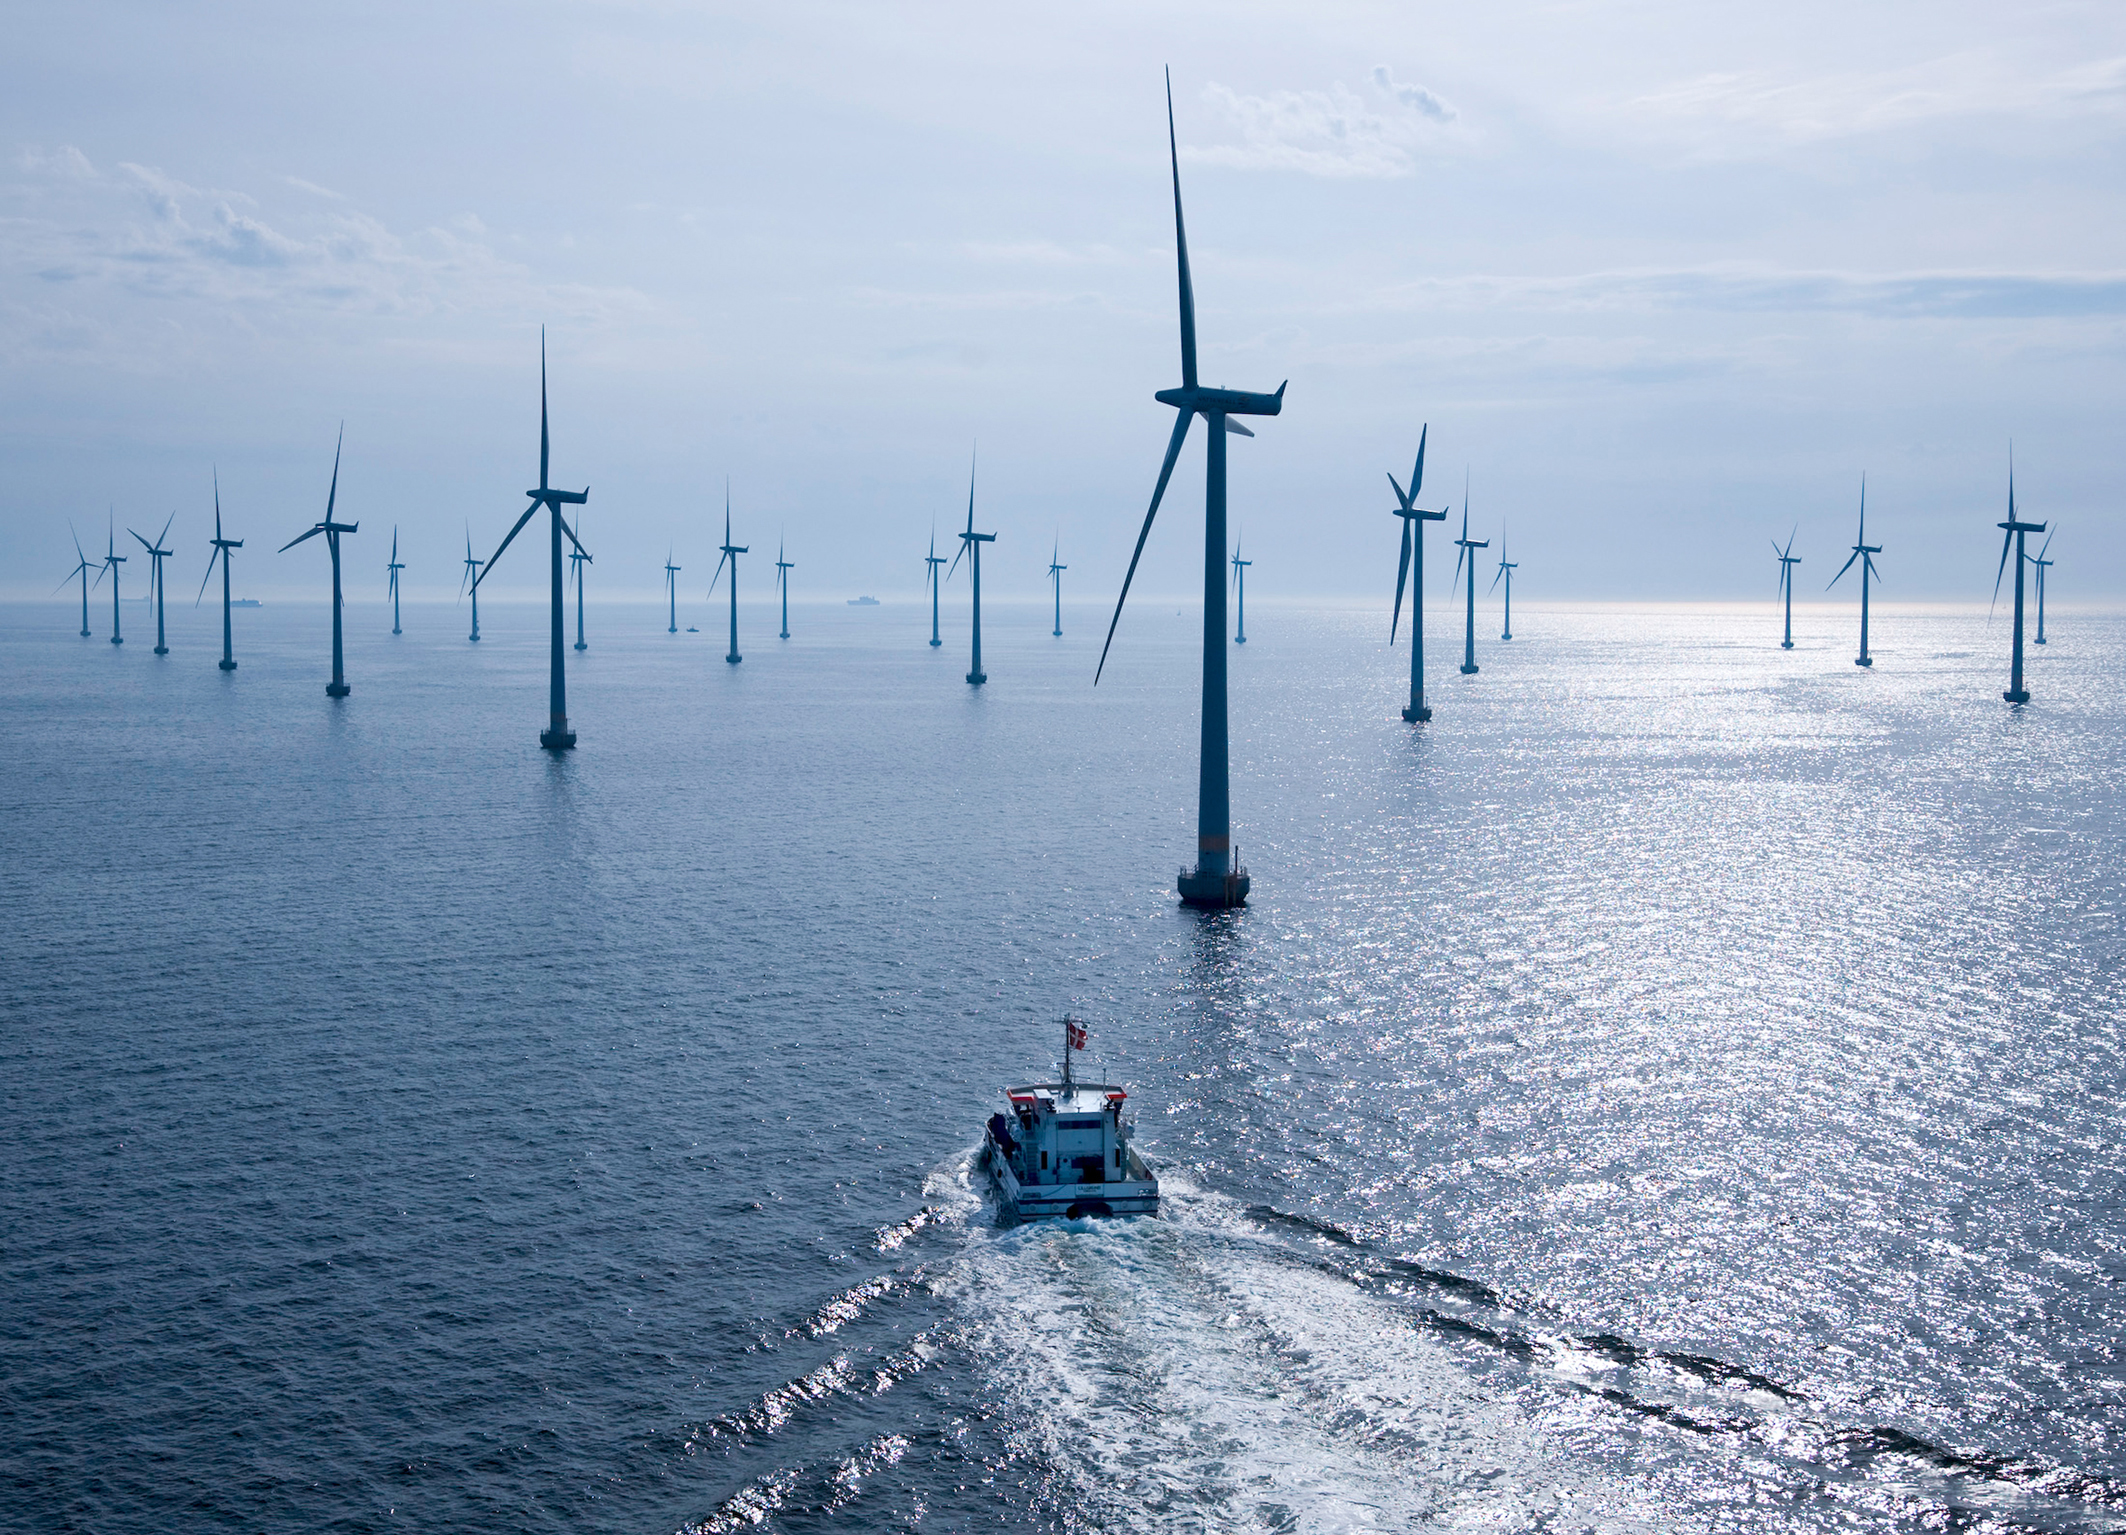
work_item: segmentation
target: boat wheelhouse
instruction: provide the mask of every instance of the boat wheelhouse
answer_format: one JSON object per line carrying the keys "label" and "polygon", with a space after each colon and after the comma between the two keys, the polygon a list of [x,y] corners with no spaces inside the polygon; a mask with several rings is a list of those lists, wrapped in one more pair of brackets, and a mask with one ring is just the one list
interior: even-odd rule
{"label": "boat wheelhouse", "polygon": [[1006,1088],[1009,1112],[991,1115],[984,1138],[984,1159],[997,1186],[1001,1209],[1008,1219],[1069,1218],[1157,1213],[1159,1182],[1130,1143],[1132,1130],[1123,1117],[1127,1091],[1115,1085],[1075,1080],[1071,1056],[1087,1043],[1085,1026],[1066,1017],[1061,1080]]}

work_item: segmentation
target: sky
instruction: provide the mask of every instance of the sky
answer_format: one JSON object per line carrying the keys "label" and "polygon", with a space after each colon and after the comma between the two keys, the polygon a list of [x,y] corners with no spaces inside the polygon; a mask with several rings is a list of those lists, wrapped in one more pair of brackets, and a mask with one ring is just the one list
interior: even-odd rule
{"label": "sky", "polygon": [[[453,597],[466,549],[491,554],[536,483],[540,329],[546,329],[557,484],[582,489],[594,596],[659,600],[668,548],[692,596],[707,591],[728,486],[746,596],[766,599],[780,541],[799,597],[921,599],[925,544],[964,525],[971,461],[986,594],[1035,596],[1059,547],[1068,597],[1113,601],[1174,419],[1153,393],[1180,382],[1163,73],[1171,68],[1204,381],[1266,391],[1289,379],[1284,414],[1230,445],[1230,506],[1256,599],[1390,597],[1399,536],[1387,472],[1404,479],[1429,428],[1422,496],[1516,559],[1519,600],[1771,600],[1777,542],[1797,530],[1801,594],[1819,593],[1854,540],[1863,475],[1885,599],[1986,600],[1995,579],[2012,452],[2022,514],[2055,523],[2055,601],[2126,598],[2126,7],[2105,3],[1272,5],[483,4],[70,4],[9,7],[0,103],[0,595],[42,598],[74,562],[68,520],[90,548],[175,515],[173,594],[205,571],[216,473],[243,592],[322,596],[323,540],[272,553],[322,514],[338,431],[350,590],[380,590],[394,526],[411,595]],[[1203,570],[1200,425],[1152,533],[1137,591],[1186,595]],[[483,593],[537,593],[544,540],[514,545]],[[1451,533],[1433,526],[1430,568],[1443,588]]]}

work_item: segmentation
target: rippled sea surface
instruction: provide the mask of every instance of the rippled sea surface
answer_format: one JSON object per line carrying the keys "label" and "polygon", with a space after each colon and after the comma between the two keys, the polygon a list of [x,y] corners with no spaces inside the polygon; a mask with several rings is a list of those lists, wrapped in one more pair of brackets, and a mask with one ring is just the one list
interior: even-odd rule
{"label": "rippled sea surface", "polygon": [[[326,700],[323,607],[239,611],[239,672],[222,676],[212,612],[176,612],[166,659],[134,603],[121,649],[53,603],[0,613],[0,1524],[23,1530],[1400,1530],[2126,1530],[2126,1153],[2121,1111],[2126,619],[2062,616],[2032,659],[2029,707],[2001,703],[2007,625],[1975,614],[1880,612],[1874,670],[1853,666],[1846,609],[1803,614],[1803,644],[1783,653],[1768,610],[1528,610],[1463,679],[1440,617],[1430,727],[1397,719],[1408,661],[1375,611],[1256,607],[1233,664],[1235,835],[1256,882],[1249,910],[1206,917],[1176,907],[1171,877],[1194,837],[1196,619],[1150,602],[1130,614],[1101,688],[1089,686],[1104,614],[993,609],[984,690],[965,686],[964,620],[938,652],[914,606],[798,608],[791,642],[750,611],[742,666],[648,607],[592,609],[590,651],[569,657],[577,752],[547,757],[541,615],[498,607],[476,647],[451,607],[350,610],[349,700]],[[1159,1220],[1000,1228],[970,1158],[1001,1083],[1051,1071],[1064,1009],[1091,1020],[1094,1070],[1124,1081],[1168,1198]]]}

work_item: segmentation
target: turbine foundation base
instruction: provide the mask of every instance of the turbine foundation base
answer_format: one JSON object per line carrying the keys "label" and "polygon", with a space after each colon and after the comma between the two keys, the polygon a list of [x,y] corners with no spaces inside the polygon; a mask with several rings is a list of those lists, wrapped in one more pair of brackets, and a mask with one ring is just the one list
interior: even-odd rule
{"label": "turbine foundation base", "polygon": [[1480,669],[1475,663],[1465,663],[1458,669],[1463,676],[1477,674]]}
{"label": "turbine foundation base", "polygon": [[224,671],[232,671],[236,669],[238,665],[233,659],[223,659],[217,663],[219,668]]}
{"label": "turbine foundation base", "polygon": [[1862,667],[1872,667],[1873,661],[1872,656],[1856,657],[1855,664]]}
{"label": "turbine foundation base", "polygon": [[1208,909],[1225,909],[1245,906],[1251,883],[1245,868],[1230,873],[1222,871],[1205,873],[1199,870],[1183,870],[1177,880],[1177,889],[1183,904]]}
{"label": "turbine foundation base", "polygon": [[2040,635],[2033,642],[2038,645],[2043,645],[2047,643],[2046,639]]}
{"label": "turbine foundation base", "polygon": [[730,653],[724,658],[728,664],[740,664],[743,659],[742,655],[735,653]]}
{"label": "turbine foundation base", "polygon": [[343,683],[328,683],[325,690],[329,698],[344,698],[351,695],[351,687]]}
{"label": "turbine foundation base", "polygon": [[115,645],[122,645],[124,642],[122,636],[112,636],[109,642]]}
{"label": "turbine foundation base", "polygon": [[539,740],[542,748],[556,751],[575,748],[577,736],[573,730],[550,730],[541,732]]}
{"label": "turbine foundation base", "polygon": [[169,654],[168,648],[164,646],[159,646],[154,648],[153,653],[157,655],[165,655]]}
{"label": "turbine foundation base", "polygon": [[969,672],[964,679],[970,684],[978,686],[987,683],[986,673]]}
{"label": "turbine foundation base", "polygon": [[573,649],[579,652],[587,650],[587,643],[578,641],[574,644]]}
{"label": "turbine foundation base", "polygon": [[2027,690],[2005,690],[2002,695],[2005,701],[2015,704],[2026,704],[2031,696]]}
{"label": "turbine foundation base", "polygon": [[927,643],[933,648],[941,647],[942,642],[940,639],[933,639]]}
{"label": "turbine foundation base", "polygon": [[1782,641],[1781,648],[1789,650],[1795,647],[1792,641]]}
{"label": "turbine foundation base", "polygon": [[1433,718],[1433,712],[1429,706],[1419,705],[1405,706],[1400,713],[1405,722],[1415,723],[1428,722]]}

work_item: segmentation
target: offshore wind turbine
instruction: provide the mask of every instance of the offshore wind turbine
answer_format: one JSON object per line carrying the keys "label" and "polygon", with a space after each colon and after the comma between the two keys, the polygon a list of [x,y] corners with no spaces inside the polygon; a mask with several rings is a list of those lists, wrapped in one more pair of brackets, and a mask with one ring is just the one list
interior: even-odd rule
{"label": "offshore wind turbine", "polygon": [[332,679],[325,688],[329,697],[346,698],[351,691],[344,678],[343,658],[342,605],[340,566],[340,535],[358,531],[358,524],[341,524],[334,521],[337,474],[345,430],[342,423],[340,442],[336,444],[334,465],[325,518],[276,552],[282,552],[321,533],[326,536],[332,564]]}
{"label": "offshore wind turbine", "polygon": [[576,590],[577,637],[573,647],[578,653],[587,649],[584,632],[584,566],[593,561],[578,543],[569,552]]}
{"label": "offshore wind turbine", "polygon": [[586,505],[588,492],[567,492],[549,486],[550,435],[548,417],[544,327],[541,334],[541,430],[539,487],[526,491],[531,503],[473,579],[473,589],[490,574],[508,545],[543,505],[550,510],[550,722],[539,738],[542,748],[555,751],[573,749],[577,734],[569,728],[566,710],[565,675],[565,596],[562,541],[564,534],[579,551],[582,547],[562,516],[563,505]]}
{"label": "offshore wind turbine", "polygon": [[1454,542],[1462,552],[1457,556],[1456,576],[1460,576],[1465,558],[1467,562],[1467,601],[1465,631],[1465,656],[1459,671],[1464,675],[1475,675],[1479,669],[1474,658],[1474,578],[1475,570],[1474,551],[1488,546],[1488,541],[1472,541],[1468,535],[1468,498],[1465,484],[1465,500],[1462,535]]}
{"label": "offshore wind turbine", "polygon": [[1421,438],[1412,473],[1412,483],[1407,492],[1388,474],[1399,504],[1393,515],[1402,519],[1403,527],[1395,604],[1391,614],[1391,648],[1394,641],[1406,580],[1414,566],[1416,580],[1409,582],[1413,615],[1413,638],[1410,703],[1401,711],[1404,721],[1412,723],[1427,722],[1433,717],[1423,692],[1423,634],[1422,611],[1423,571],[1422,522],[1446,520],[1447,511],[1429,512],[1416,507],[1415,500],[1421,489],[1428,424],[1421,426]]}
{"label": "offshore wind turbine", "polygon": [[1491,589],[1496,590],[1502,577],[1505,585],[1502,641],[1512,641],[1510,612],[1511,608],[1512,573],[1517,567],[1517,562],[1506,561],[1506,541],[1502,525],[1501,554]]}
{"label": "offshore wind turbine", "polygon": [[738,650],[736,587],[737,556],[749,552],[748,546],[734,546],[731,541],[731,520],[729,486],[727,479],[726,512],[726,534],[718,566],[713,576],[708,595],[712,598],[716,583],[727,561],[733,573],[733,584],[730,590],[729,647],[725,660],[730,664],[739,664],[743,659]]}
{"label": "offshore wind turbine", "polygon": [[480,571],[486,562],[473,558],[468,523],[467,534],[467,555],[462,563],[468,568],[461,580],[461,599],[470,591],[472,608],[470,642],[480,641],[477,606],[477,579]]}
{"label": "offshore wind turbine", "polygon": [[79,544],[78,535],[72,528],[69,519],[69,530],[77,549],[77,566],[59,584],[55,592],[78,577],[81,583],[82,619],[81,637],[90,637],[88,614],[89,571],[97,567],[97,562],[90,562]]}
{"label": "offshore wind turbine", "polygon": [[929,552],[926,558],[926,571],[933,598],[933,632],[929,643],[932,648],[941,646],[939,627],[939,599],[942,579],[938,570],[939,566],[947,563],[946,559],[935,554],[935,530],[933,526]]}
{"label": "offshore wind turbine", "polygon": [[948,580],[960,557],[972,552],[971,567],[973,588],[972,603],[972,655],[971,668],[965,679],[969,684],[978,686],[987,682],[986,673],[982,670],[981,647],[980,549],[981,543],[995,541],[996,533],[978,534],[973,529],[975,466],[971,455],[970,468],[970,490],[966,530],[960,535],[961,547],[946,575]]}
{"label": "offshore wind turbine", "polygon": [[1207,428],[1204,587],[1197,852],[1194,869],[1181,871],[1176,886],[1186,904],[1221,908],[1244,904],[1250,888],[1249,873],[1234,860],[1231,837],[1224,566],[1226,545],[1226,433],[1253,435],[1233,416],[1279,414],[1285,385],[1271,395],[1205,387],[1198,380],[1194,304],[1178,175],[1178,153],[1169,74],[1167,86],[1171,172],[1175,215],[1182,386],[1157,392],[1155,398],[1178,413],[1154,493],[1125,578],[1095,680],[1097,685],[1133,576],[1167,484],[1194,418],[1202,414]]}
{"label": "offshore wind turbine", "polygon": [[2000,569],[1997,573],[1994,601],[1998,600],[1999,588],[2011,545],[2016,555],[2017,578],[2015,593],[2011,679],[2010,688],[2002,694],[2005,700],[2015,704],[2027,703],[2030,695],[2024,686],[2024,568],[2026,561],[2024,541],[2028,533],[2046,531],[2046,524],[2019,520],[2016,510],[2011,456],[2008,519],[1996,525],[2005,530]]}
{"label": "offshore wind turbine", "polygon": [[786,641],[789,637],[787,609],[788,605],[788,572],[794,568],[794,562],[788,562],[784,556],[785,551],[782,540],[779,538],[776,566],[778,585],[781,602],[781,627],[780,638]]}
{"label": "offshore wind turbine", "polygon": [[2045,544],[2041,548],[2039,555],[2032,558],[2031,563],[2035,573],[2035,590],[2037,606],[2037,630],[2034,640],[2035,645],[2047,644],[2045,633],[2045,603],[2046,571],[2054,562],[2046,557],[2052,534],[2048,533]]}
{"label": "offshore wind turbine", "polygon": [[1791,615],[1793,591],[1793,566],[1802,562],[1802,558],[1791,556],[1791,549],[1798,530],[1798,523],[1792,532],[1787,546],[1783,549],[1774,542],[1773,546],[1780,565],[1779,590],[1784,606],[1785,624],[1782,648],[1793,649]]}
{"label": "offshore wind turbine", "polygon": [[[121,628],[119,600],[120,574],[117,567],[128,561],[126,557],[115,555],[115,533],[113,528],[107,528],[107,554],[103,563],[104,570],[111,574],[113,581],[113,632],[109,642],[115,645],[123,645],[123,640]],[[102,580],[99,573],[98,584]]]}
{"label": "offshore wind turbine", "polygon": [[1059,561],[1059,536],[1052,549],[1052,560],[1048,571],[1054,590],[1054,625],[1052,633],[1054,637],[1061,637],[1060,620],[1060,574],[1069,568]]}
{"label": "offshore wind turbine", "polygon": [[230,551],[243,545],[243,540],[228,540],[223,536],[218,494],[218,471],[216,471],[214,492],[216,525],[212,545],[214,549],[199,595],[194,601],[197,606],[214,571],[216,559],[220,560],[224,581],[223,606],[224,653],[218,668],[226,672],[238,668],[233,656],[233,634],[231,620],[231,596]]}
{"label": "offshore wind turbine", "polygon": [[152,544],[129,527],[129,532],[146,549],[151,560],[151,587],[149,596],[155,602],[157,623],[157,644],[153,652],[158,655],[167,655],[165,619],[165,591],[163,579],[163,561],[174,552],[160,546],[174,520],[174,511]]}
{"label": "offshore wind turbine", "polygon": [[663,568],[666,576],[668,593],[669,613],[669,622],[668,633],[676,634],[676,576],[682,568],[671,562],[673,549],[668,546],[668,555],[666,564]]}
{"label": "offshore wind turbine", "polygon": [[1237,601],[1235,644],[1246,644],[1244,597],[1244,570],[1252,565],[1252,561],[1241,558],[1240,544],[1237,539],[1231,562],[1233,573],[1232,579]]}
{"label": "offshore wind turbine", "polygon": [[397,560],[397,529],[394,525],[391,558],[387,566],[389,581],[389,596],[394,608],[394,625],[392,633],[396,635],[401,634],[400,618],[400,585],[399,572],[406,567]]}
{"label": "offshore wind turbine", "polygon": [[[1865,544],[1865,479],[1863,475],[1858,539],[1848,560],[1829,586],[1835,586],[1844,573],[1858,560],[1862,567],[1860,648],[1855,664],[1864,667],[1872,667],[1873,658],[1868,649],[1871,581],[1879,578],[1873,567],[1872,554],[1882,552],[1882,546],[1870,546]],[[2017,675],[2020,675],[2020,606],[2018,606],[2017,655]],[[2018,599],[2020,603],[2020,573],[2019,569]],[[2012,515],[2012,480],[2011,476],[2011,519]]]}

